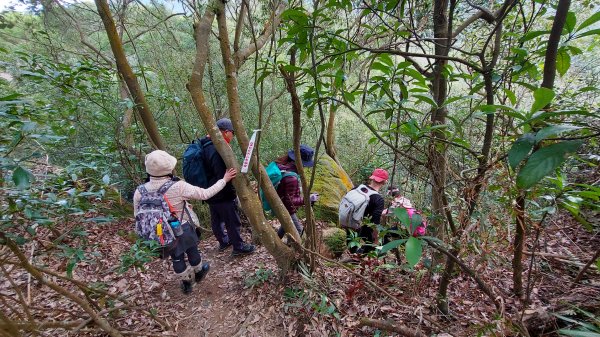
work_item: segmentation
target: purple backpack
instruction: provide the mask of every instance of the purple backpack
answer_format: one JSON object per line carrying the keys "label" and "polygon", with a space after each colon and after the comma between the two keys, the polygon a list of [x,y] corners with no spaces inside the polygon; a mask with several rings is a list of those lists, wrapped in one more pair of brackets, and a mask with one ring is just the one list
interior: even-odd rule
{"label": "purple backpack", "polygon": [[140,238],[146,241],[150,240],[155,241],[160,245],[160,252],[161,258],[165,258],[176,245],[176,239],[168,220],[171,214],[169,206],[164,196],[166,192],[176,181],[169,180],[164,184],[155,192],[149,192],[143,184],[138,187],[141,197],[135,217],[136,221],[135,226],[135,232]]}

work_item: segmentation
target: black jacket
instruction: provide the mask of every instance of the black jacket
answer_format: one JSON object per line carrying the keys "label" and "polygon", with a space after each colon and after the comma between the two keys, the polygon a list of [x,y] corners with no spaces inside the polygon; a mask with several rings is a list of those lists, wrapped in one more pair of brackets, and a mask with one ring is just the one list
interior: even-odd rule
{"label": "black jacket", "polygon": [[[226,166],[222,158],[216,149],[213,143],[205,144],[211,140],[206,136],[200,139],[200,143],[203,147],[202,160],[207,177],[209,187],[216,183],[220,179],[222,179],[226,171]],[[206,201],[208,204],[212,204],[224,201],[230,201],[236,199],[236,192],[232,183],[228,182],[224,189]]]}

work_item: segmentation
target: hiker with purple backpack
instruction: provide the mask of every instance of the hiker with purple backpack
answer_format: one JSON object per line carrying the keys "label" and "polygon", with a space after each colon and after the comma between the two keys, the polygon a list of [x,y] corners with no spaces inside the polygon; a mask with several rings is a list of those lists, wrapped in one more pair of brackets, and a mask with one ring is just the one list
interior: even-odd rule
{"label": "hiker with purple backpack", "polygon": [[[300,182],[296,167],[296,154],[292,148],[283,156],[275,160],[275,163],[282,173],[283,177],[275,188],[280,198],[290,215],[299,235],[302,236],[303,232],[303,226],[297,216],[297,209],[305,204]],[[302,144],[300,147],[300,159],[303,167],[314,167],[314,150],[309,146]],[[318,200],[318,193],[313,193],[310,197],[311,204]],[[283,238],[285,231],[282,225],[277,232],[279,238]]]}
{"label": "hiker with purple backpack", "polygon": [[[195,228],[199,220],[187,200],[207,200],[223,189],[237,174],[235,169],[231,168],[227,169],[222,177],[207,189],[194,186],[176,177],[172,173],[178,160],[163,150],[156,150],[145,156],[145,165],[149,180],[136,189],[133,201],[136,220],[136,232],[142,239],[160,242],[162,255],[167,255],[171,257],[174,272],[181,281],[182,293],[187,294],[192,291],[192,280],[199,282],[205,277],[211,265],[207,262],[202,263],[202,258],[198,249],[198,237]],[[166,213],[170,213],[166,215],[162,214],[153,220],[157,213]],[[189,266],[184,262],[187,255]],[[161,203],[168,206],[165,210]]]}

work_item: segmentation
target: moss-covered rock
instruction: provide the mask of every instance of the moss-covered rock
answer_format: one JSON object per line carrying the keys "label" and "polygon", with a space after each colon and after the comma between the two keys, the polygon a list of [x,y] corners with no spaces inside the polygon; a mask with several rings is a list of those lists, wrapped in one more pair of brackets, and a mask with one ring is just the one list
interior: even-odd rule
{"label": "moss-covered rock", "polygon": [[[338,222],[338,210],[341,199],[353,186],[350,178],[343,168],[336,163],[332,158],[325,154],[320,154],[316,166],[315,180],[312,191],[320,194],[319,200],[314,205],[315,217],[319,219],[336,223]],[[306,174],[312,174],[310,171]]]}
{"label": "moss-covered rock", "polygon": [[333,257],[340,257],[346,249],[346,233],[344,229],[334,227],[330,227],[323,230],[322,234],[322,238],[324,246],[323,248]]}

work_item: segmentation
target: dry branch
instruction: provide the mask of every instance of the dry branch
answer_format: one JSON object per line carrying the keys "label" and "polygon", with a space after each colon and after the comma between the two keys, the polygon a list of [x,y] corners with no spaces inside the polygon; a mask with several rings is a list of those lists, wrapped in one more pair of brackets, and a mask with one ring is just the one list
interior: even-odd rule
{"label": "dry branch", "polygon": [[364,317],[359,319],[359,326],[370,326],[382,330],[399,333],[401,336],[412,337],[421,337],[426,336],[418,331],[417,331],[401,325],[398,323],[391,320],[376,320]]}

